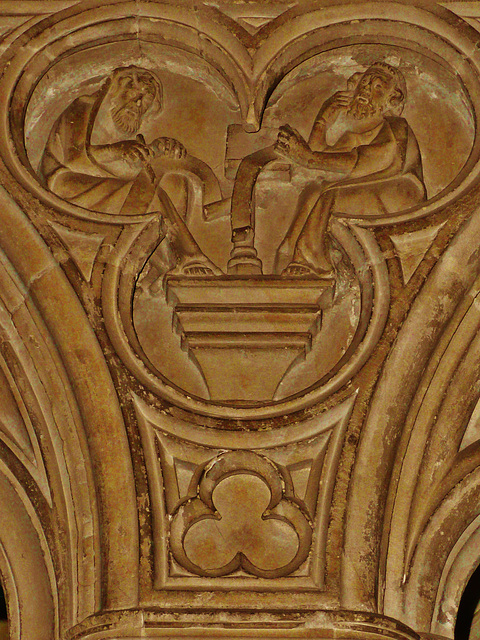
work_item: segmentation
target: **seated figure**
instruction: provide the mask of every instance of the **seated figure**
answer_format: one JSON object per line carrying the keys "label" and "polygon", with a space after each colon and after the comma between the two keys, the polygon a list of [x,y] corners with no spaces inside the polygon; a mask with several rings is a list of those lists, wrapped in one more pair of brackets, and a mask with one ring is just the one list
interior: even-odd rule
{"label": "seated figure", "polygon": [[[324,103],[317,116],[307,143],[296,130],[287,125],[280,128],[274,151],[294,165],[318,171],[319,180],[302,196],[294,219],[277,253],[276,260],[277,268],[283,275],[305,277],[332,277],[333,267],[327,242],[329,222],[333,214],[355,217],[383,216],[393,214],[419,204],[426,199],[420,151],[415,135],[406,120],[400,116],[406,99],[406,83],[399,70],[383,62],[376,62],[363,73],[358,73],[350,78],[346,91],[337,92]],[[329,135],[338,135],[335,142],[329,142]]]}
{"label": "seated figure", "polygon": [[39,171],[45,186],[52,192],[68,202],[95,212],[120,215],[137,215],[160,213],[163,233],[169,238],[171,267],[186,275],[219,273],[218,269],[204,256],[166,192],[158,185],[163,175],[158,175],[151,164],[158,158],[165,158],[170,165],[176,160],[180,172],[191,165],[200,168],[201,178],[218,185],[213,174],[205,164],[187,154],[182,144],[173,138],[159,137],[148,145],[139,131],[145,116],[158,113],[162,108],[162,85],[156,76],[149,71],[133,66],[116,68],[96,93],[79,97],[67,107],[53,125],[43,155]]}

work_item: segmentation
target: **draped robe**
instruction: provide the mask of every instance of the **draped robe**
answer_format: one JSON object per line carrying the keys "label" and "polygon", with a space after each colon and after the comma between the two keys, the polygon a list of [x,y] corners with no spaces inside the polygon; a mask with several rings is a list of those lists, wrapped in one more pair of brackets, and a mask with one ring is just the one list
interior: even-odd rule
{"label": "draped robe", "polygon": [[90,152],[90,141],[96,117],[104,95],[99,91],[92,95],[79,97],[62,113],[53,126],[47,142],[40,166],[40,174],[48,189],[63,199],[83,208],[103,213],[126,215],[136,215],[149,212],[157,189],[146,171],[142,168],[131,180],[116,176],[112,165],[109,170],[97,162]]}
{"label": "draped robe", "polygon": [[420,151],[415,135],[405,119],[400,117],[386,117],[376,131],[363,134],[348,134],[340,138],[337,143],[323,150],[323,154],[348,152],[356,154],[355,164],[350,173],[336,181],[319,181],[318,198],[312,208],[298,212],[282,244],[294,249],[292,259],[294,263],[304,265],[314,272],[328,270],[329,260],[325,244],[326,232],[331,215],[358,218],[382,217],[394,214],[414,206],[426,200],[426,195]]}

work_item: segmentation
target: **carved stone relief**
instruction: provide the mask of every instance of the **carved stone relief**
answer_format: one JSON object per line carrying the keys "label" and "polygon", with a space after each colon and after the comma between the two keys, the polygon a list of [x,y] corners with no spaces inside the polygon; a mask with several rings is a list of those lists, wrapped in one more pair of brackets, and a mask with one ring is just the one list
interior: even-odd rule
{"label": "carved stone relief", "polygon": [[[462,551],[475,545],[480,514],[472,496],[478,491],[478,299],[480,58],[472,19],[432,2],[201,2],[98,0],[48,3],[32,0],[37,10],[11,19],[0,5],[2,73],[0,80],[0,205],[0,281],[17,283],[2,288],[0,311],[0,446],[38,489],[27,495],[54,513],[37,545],[48,547],[43,573],[52,581],[55,637],[74,639],[156,637],[417,637],[415,633],[453,635],[452,603],[459,600],[450,576],[466,581]],[[22,331],[43,347],[29,360],[24,353]],[[58,396],[62,411],[52,411],[43,395]],[[439,542],[434,535],[444,524],[449,533]],[[438,568],[422,562],[439,554]],[[57,540],[69,530],[64,549]]]}
{"label": "carved stone relief", "polygon": [[[248,579],[248,574],[266,579],[266,586],[275,578],[290,575],[288,588],[322,588],[324,581],[325,529],[344,433],[354,402],[353,396],[324,415],[271,432],[235,433],[213,428],[197,430],[182,419],[159,416],[137,398],[135,404],[149,469],[152,480],[154,528],[156,541],[156,585],[174,588],[176,583],[201,585],[202,581],[188,576],[220,577],[231,575],[229,580],[218,583],[219,588],[236,584],[249,589],[258,587],[259,581]],[[217,550],[219,558],[230,557],[223,565],[215,556],[212,547]],[[166,527],[166,514],[171,516],[170,532]],[[189,549],[199,559],[196,563],[189,556]],[[247,551],[257,559],[257,565],[249,558]],[[204,585],[214,589],[214,584],[207,580]],[[164,542],[169,539],[170,557]],[[277,550],[270,550],[273,539]],[[177,563],[189,571],[183,573]]]}
{"label": "carved stone relief", "polygon": [[[429,203],[439,199],[462,170],[472,148],[473,114],[466,91],[438,61],[393,46],[353,45],[310,58],[285,76],[269,99],[259,133],[247,133],[231,120],[239,119],[227,89],[212,80],[202,86],[191,77],[165,70],[165,59],[172,58],[171,69],[181,64],[172,53],[149,47],[147,67],[130,48],[132,64],[114,68],[108,75],[90,77],[70,88],[60,65],[66,96],[56,95],[49,122],[41,117],[40,87],[27,108],[27,153],[45,189],[92,215],[148,217],[148,222],[127,226],[114,250],[103,295],[106,306],[116,306],[121,325],[104,311],[111,338],[120,347],[133,373],[160,395],[194,407],[222,416],[226,402],[240,415],[248,415],[248,405],[267,402],[283,411],[323,398],[351,378],[368,358],[381,334],[388,312],[389,286],[380,249],[369,228],[426,215]],[[392,238],[407,282],[434,238],[426,225],[417,240],[397,234]],[[103,237],[96,233],[83,250],[70,233],[73,260],[90,276]],[[187,138],[189,128],[208,107],[220,115],[208,150],[199,134]],[[434,169],[452,141],[446,132],[455,129],[455,151],[440,172]],[[453,104],[440,98],[446,80],[455,85]],[[442,113],[430,119],[430,102],[442,102]],[[114,54],[105,46],[103,56],[114,65]],[[183,90],[196,99],[181,104]],[[306,391],[308,400],[288,401]],[[70,234],[53,225],[64,241]],[[80,70],[85,55],[77,54]]]}
{"label": "carved stone relief", "polygon": [[[429,131],[436,123],[420,128],[425,115],[414,110],[408,119],[400,115],[408,106],[408,92],[423,103],[416,62],[403,53],[403,60],[386,48],[363,46],[339,54],[317,56],[290,74],[271,97],[260,133],[245,134],[235,125],[227,126],[227,142],[210,151],[210,165],[220,165],[225,155],[224,175],[214,173],[209,164],[195,156],[195,140],[184,144],[173,137],[154,137],[162,126],[162,109],[167,97],[158,73],[133,65],[114,69],[109,76],[98,79],[98,90],[78,96],[49,126],[42,123],[45,149],[32,147],[29,156],[37,158],[39,178],[50,191],[77,207],[102,214],[149,216],[149,225],[126,230],[114,251],[117,270],[109,269],[115,283],[105,295],[114,295],[129,343],[123,346],[138,376],[143,365],[157,378],[156,391],[171,397],[170,387],[203,400],[204,411],[225,400],[241,409],[251,403],[283,400],[308,389],[318,388],[317,399],[352,376],[371,352],[385,322],[389,293],[379,249],[367,227],[405,218],[404,209],[411,209],[410,218],[423,214],[428,190],[434,200],[457,175],[471,150],[472,112],[460,85],[454,107],[443,116],[458,132],[453,163],[432,179],[432,166],[450,142],[445,136],[432,147]],[[315,92],[320,110],[311,119],[309,143],[291,126],[273,126],[288,119],[292,106]],[[229,105],[219,106],[219,97],[185,78],[180,84],[227,116]],[[416,246],[407,248],[396,238],[403,265],[415,260]],[[445,72],[430,62],[427,76],[440,87]],[[425,137],[423,153],[414,131],[415,124]],[[405,72],[375,56],[387,57],[405,66]],[[98,233],[92,241],[93,260],[101,240]],[[196,118],[193,111],[182,116],[187,123]],[[32,105],[29,121],[36,123],[38,117]],[[178,107],[171,97],[170,120]],[[429,247],[429,231],[419,250]],[[124,340],[112,326],[113,340]],[[163,358],[165,345],[175,357]],[[169,90],[175,93],[175,79],[169,80]],[[278,204],[272,217],[272,194]],[[234,159],[242,148],[245,158]],[[112,287],[123,292],[119,299]]]}

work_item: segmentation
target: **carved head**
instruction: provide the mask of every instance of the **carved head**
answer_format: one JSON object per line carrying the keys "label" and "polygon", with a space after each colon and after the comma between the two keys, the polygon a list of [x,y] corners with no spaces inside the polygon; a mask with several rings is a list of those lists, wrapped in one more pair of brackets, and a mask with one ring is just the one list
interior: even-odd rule
{"label": "carved head", "polygon": [[348,111],[358,120],[373,117],[381,114],[400,115],[406,100],[406,82],[400,70],[384,62],[380,61],[372,65],[363,73],[357,73],[349,79],[349,88],[355,86],[352,101]]}
{"label": "carved head", "polygon": [[110,111],[114,124],[122,133],[135,134],[140,128],[144,115],[151,110],[160,111],[162,107],[162,85],[156,76],[149,71],[135,66],[128,66],[115,69],[108,80],[106,95],[110,98]]}

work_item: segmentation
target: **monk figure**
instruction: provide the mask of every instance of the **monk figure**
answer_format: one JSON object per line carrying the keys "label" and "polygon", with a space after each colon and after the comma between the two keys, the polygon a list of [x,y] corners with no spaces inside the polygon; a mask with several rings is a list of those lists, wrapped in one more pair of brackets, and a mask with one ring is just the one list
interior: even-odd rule
{"label": "monk figure", "polygon": [[277,253],[276,262],[278,271],[287,276],[310,277],[332,277],[333,267],[328,246],[328,227],[332,214],[350,217],[387,216],[417,205],[426,199],[420,151],[415,135],[406,120],[400,116],[406,99],[406,85],[402,72],[383,62],[377,62],[363,73],[358,73],[350,78],[346,91],[337,92],[324,103],[315,120],[308,142],[294,129],[287,125],[280,128],[274,151],[294,165],[319,171],[319,179],[301,199],[296,215]]}
{"label": "monk figure", "polygon": [[[195,158],[187,163],[187,154],[183,145],[173,138],[159,137],[148,144],[139,132],[145,116],[157,115],[162,110],[162,84],[151,71],[132,66],[115,69],[96,93],[79,97],[68,106],[53,125],[43,155],[39,171],[45,186],[61,198],[73,204],[96,212],[126,216],[156,213],[160,214],[162,233],[169,239],[171,263],[170,267],[185,275],[214,274],[220,271],[203,254],[165,190],[158,185],[162,176],[157,175],[152,166],[154,159],[162,158],[171,165],[177,163],[180,170],[189,164],[200,167],[203,178],[210,171],[205,164]],[[211,181],[217,182],[213,174],[206,177]]]}

